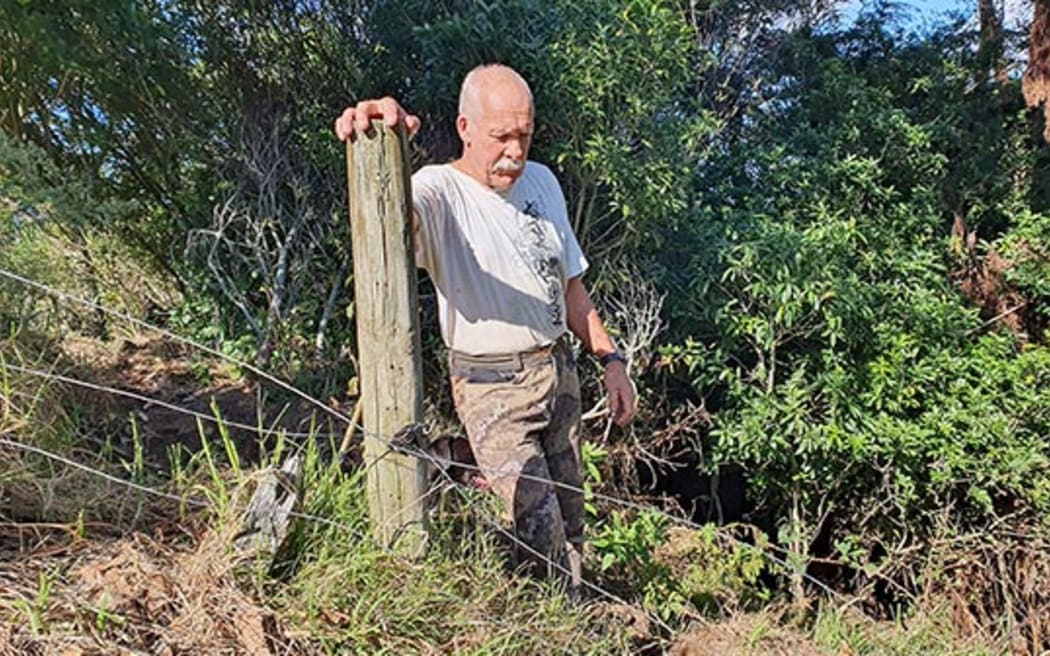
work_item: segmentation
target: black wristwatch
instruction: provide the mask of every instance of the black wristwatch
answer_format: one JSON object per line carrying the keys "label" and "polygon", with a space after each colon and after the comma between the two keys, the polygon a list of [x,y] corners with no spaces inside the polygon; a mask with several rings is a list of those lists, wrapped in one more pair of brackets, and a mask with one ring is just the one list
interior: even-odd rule
{"label": "black wristwatch", "polygon": [[603,368],[614,362],[620,362],[626,365],[627,363],[625,356],[618,351],[613,351],[599,357],[598,360],[600,364]]}

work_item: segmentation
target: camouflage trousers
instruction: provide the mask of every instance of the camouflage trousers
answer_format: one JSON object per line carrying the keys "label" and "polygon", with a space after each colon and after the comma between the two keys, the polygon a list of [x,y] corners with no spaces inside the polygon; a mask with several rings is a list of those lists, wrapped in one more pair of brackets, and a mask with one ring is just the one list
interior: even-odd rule
{"label": "camouflage trousers", "polygon": [[519,562],[548,575],[554,573],[566,574],[571,588],[579,587],[584,531],[583,475],[579,433],[581,402],[576,364],[566,339],[560,339],[551,346],[524,353],[505,356],[468,356],[454,352],[449,355],[453,400],[481,472],[503,502],[507,520],[515,534]]}

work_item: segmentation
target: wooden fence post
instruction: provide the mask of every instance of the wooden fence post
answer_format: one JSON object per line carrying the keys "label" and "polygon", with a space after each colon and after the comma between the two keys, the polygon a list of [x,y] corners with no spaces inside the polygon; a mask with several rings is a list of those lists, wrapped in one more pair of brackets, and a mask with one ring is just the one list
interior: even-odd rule
{"label": "wooden fence post", "polygon": [[364,460],[367,471],[367,493],[373,533],[383,544],[394,545],[409,552],[418,552],[426,543],[425,509],[422,500],[426,490],[425,464],[417,458],[392,452],[387,445],[395,431],[422,420],[422,376],[420,338],[418,329],[416,273],[413,245],[407,142],[403,126],[391,129],[376,120],[368,134],[357,134],[353,144],[347,143],[348,186],[354,277],[360,393],[363,406]]}

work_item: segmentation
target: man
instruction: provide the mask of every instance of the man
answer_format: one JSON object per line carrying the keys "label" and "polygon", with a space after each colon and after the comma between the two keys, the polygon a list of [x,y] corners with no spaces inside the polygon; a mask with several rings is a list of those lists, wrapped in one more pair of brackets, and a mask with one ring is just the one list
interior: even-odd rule
{"label": "man", "polygon": [[[588,265],[570,225],[563,192],[548,167],[527,160],[534,128],[533,96],[525,80],[508,66],[486,64],[471,71],[462,83],[456,127],[463,145],[461,157],[446,165],[425,166],[412,177],[416,258],[435,282],[442,335],[449,349],[453,399],[481,472],[502,499],[519,540],[527,546],[523,555],[535,563],[554,562],[570,570],[572,586],[579,585],[584,526],[583,477],[578,430],[581,409],[578,379],[565,331],[570,330],[602,364],[611,417],[620,426],[628,424],[635,411],[635,392],[624,363],[580,279]],[[402,121],[411,135],[421,123],[391,98],[361,101],[336,120],[336,134],[342,141],[368,129],[372,119],[381,118],[391,127]]]}

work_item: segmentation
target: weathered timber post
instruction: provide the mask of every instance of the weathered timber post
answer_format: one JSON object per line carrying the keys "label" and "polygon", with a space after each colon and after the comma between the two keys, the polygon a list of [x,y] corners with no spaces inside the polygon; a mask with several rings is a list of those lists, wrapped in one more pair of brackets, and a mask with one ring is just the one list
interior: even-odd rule
{"label": "weathered timber post", "polygon": [[402,428],[422,420],[422,376],[420,338],[418,328],[416,278],[412,231],[407,141],[402,125],[393,130],[374,120],[368,134],[357,134],[353,144],[347,143],[348,189],[355,286],[355,309],[358,343],[359,377],[364,434],[363,451],[367,475],[368,501],[374,536],[387,546],[396,543],[407,552],[416,552],[425,544],[426,530],[423,498],[426,488],[425,464],[415,457],[390,451],[389,437]]}

